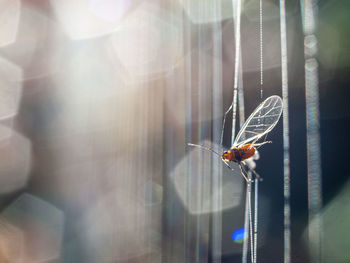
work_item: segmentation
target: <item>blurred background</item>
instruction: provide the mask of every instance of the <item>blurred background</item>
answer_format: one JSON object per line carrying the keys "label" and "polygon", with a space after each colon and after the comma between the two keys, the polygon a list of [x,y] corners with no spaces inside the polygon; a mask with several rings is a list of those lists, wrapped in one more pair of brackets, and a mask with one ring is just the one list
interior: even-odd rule
{"label": "blurred background", "polygon": [[[166,0],[0,0],[0,262],[92,262],[151,263],[170,262],[242,262],[242,249],[244,238],[245,183],[236,166],[234,172],[229,171],[216,156],[187,146],[188,142],[206,145],[221,153],[220,137],[223,114],[232,102],[234,81],[235,41],[232,1]],[[346,0],[316,0],[317,22],[318,60],[322,180],[322,262],[343,263],[350,262],[350,187],[348,162],[350,110],[349,68],[350,60],[348,31],[350,3]],[[308,217],[308,196],[303,17],[299,1],[287,1],[286,12],[289,91],[291,222],[291,262],[320,262],[306,233],[313,223]],[[260,31],[259,0],[242,1],[241,21],[242,73],[240,87],[244,93],[245,117],[249,115],[262,100],[272,95],[282,95],[279,0],[263,0],[263,98],[260,97]],[[283,227],[283,162],[282,119],[267,137],[274,142],[262,147],[256,169],[264,179],[259,188],[258,262],[284,262]],[[230,148],[232,122],[227,121],[224,136],[224,148]]]}

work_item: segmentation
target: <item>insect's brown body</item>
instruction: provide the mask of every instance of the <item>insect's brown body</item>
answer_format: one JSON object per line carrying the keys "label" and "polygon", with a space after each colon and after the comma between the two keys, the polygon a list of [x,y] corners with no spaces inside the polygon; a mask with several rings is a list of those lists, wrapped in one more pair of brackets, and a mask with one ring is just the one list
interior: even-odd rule
{"label": "insect's brown body", "polygon": [[228,151],[223,153],[221,157],[223,160],[227,161],[236,162],[240,162],[252,157],[253,156],[254,156],[256,150],[255,149],[253,145],[249,144],[246,144],[240,147],[234,147]]}

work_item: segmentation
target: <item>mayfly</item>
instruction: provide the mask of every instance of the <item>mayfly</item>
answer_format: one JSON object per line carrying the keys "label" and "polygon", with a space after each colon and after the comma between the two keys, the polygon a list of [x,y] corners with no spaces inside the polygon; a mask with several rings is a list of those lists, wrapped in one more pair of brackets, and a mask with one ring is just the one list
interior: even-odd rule
{"label": "mayfly", "polygon": [[209,151],[219,156],[224,163],[232,170],[234,169],[229,164],[229,162],[234,162],[238,163],[242,174],[245,180],[248,181],[247,171],[245,167],[247,167],[253,172],[256,177],[260,179],[260,176],[256,173],[254,169],[248,167],[246,160],[254,156],[256,152],[256,147],[269,143],[272,141],[257,142],[273,129],[277,123],[282,113],[282,108],[283,104],[282,99],[278,96],[274,95],[267,98],[256,108],[243,125],[236,137],[232,146],[229,151],[224,151],[221,155],[212,149],[204,146],[190,143],[187,145],[201,148]]}

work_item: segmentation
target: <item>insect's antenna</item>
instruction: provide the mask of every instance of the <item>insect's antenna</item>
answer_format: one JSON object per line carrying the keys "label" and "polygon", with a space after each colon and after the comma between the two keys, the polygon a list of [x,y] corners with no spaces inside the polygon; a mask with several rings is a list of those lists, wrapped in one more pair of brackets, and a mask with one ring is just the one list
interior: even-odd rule
{"label": "insect's antenna", "polygon": [[223,146],[223,138],[225,123],[227,115],[232,108],[232,103],[226,112],[225,111],[223,122],[221,134],[220,144],[222,148]]}
{"label": "insect's antenna", "polygon": [[187,145],[200,148],[211,152],[217,155],[221,158],[221,155],[212,149],[204,146],[190,143],[187,143]]}
{"label": "insect's antenna", "polygon": [[[204,146],[190,143],[187,143],[187,145],[200,148],[211,152],[215,154],[220,157],[224,164],[232,171],[234,171],[234,170],[226,161],[221,158],[221,155],[212,149]],[[240,170],[241,168],[241,173],[245,180],[248,182],[248,179],[246,175],[242,170],[241,164],[239,164]]]}

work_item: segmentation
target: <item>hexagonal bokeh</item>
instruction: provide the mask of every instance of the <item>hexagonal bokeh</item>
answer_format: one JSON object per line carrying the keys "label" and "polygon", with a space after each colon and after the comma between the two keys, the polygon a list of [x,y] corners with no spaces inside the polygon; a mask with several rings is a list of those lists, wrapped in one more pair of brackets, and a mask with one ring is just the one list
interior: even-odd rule
{"label": "hexagonal bokeh", "polygon": [[119,24],[119,21],[129,9],[132,1],[128,0],[115,1],[109,0],[88,0],[62,1],[50,0],[51,4],[59,20],[62,24],[64,29],[72,39],[79,39],[92,38],[114,32]]}
{"label": "hexagonal bokeh", "polygon": [[[185,158],[180,161],[172,172],[170,178],[173,178],[175,187],[180,199],[184,205],[191,214],[200,214],[214,212],[236,207],[242,202],[243,192],[243,179],[237,164],[235,167],[233,163],[232,167],[236,170],[233,172],[226,168],[221,162],[220,158],[217,159],[217,164],[212,163],[214,165],[213,169],[217,169],[222,164],[222,174],[218,180],[223,184],[215,185],[212,184],[213,171],[209,165],[214,156],[211,152],[202,150],[194,147]],[[216,205],[212,204],[213,200],[221,200],[221,202]],[[188,168],[189,162],[194,164]],[[191,169],[191,173],[187,173],[188,169]],[[203,143],[203,145],[208,145],[208,143]],[[216,150],[218,147],[214,147]]]}
{"label": "hexagonal bokeh", "polygon": [[129,191],[118,189],[118,191],[112,191],[100,198],[97,203],[92,205],[84,216],[82,224],[83,229],[80,234],[87,243],[88,248],[91,252],[91,257],[96,257],[95,262],[130,262],[134,259],[139,258],[146,254],[159,251],[160,247],[156,238],[158,226],[156,227],[147,220],[151,215],[152,210],[148,207],[144,207],[142,203],[137,200],[136,196],[131,196]]}
{"label": "hexagonal bokeh", "polygon": [[2,138],[0,145],[0,154],[2,157],[0,164],[0,193],[8,193],[19,189],[25,186],[28,180],[31,163],[31,144],[29,140],[20,134],[9,128],[5,126],[1,125],[0,128],[0,135]]}
{"label": "hexagonal bokeh", "polygon": [[[311,260],[319,261],[321,254],[323,262],[349,262],[350,258],[350,253],[349,249],[350,239],[349,231],[350,227],[350,211],[349,207],[350,197],[350,180],[348,180],[343,183],[343,187],[338,191],[336,196],[331,199],[322,209],[317,216],[313,216],[307,227],[305,229],[303,233],[303,242],[308,243]],[[322,244],[322,249],[320,248],[320,244]]]}
{"label": "hexagonal bokeh", "polygon": [[66,37],[63,32],[59,24],[55,21],[49,18],[48,15],[43,12],[28,5],[24,4],[21,8],[21,15],[17,35],[15,41],[10,45],[1,48],[0,53],[1,56],[13,62],[22,68],[23,72],[23,79],[30,79],[44,76],[57,70],[60,64],[66,41]]}
{"label": "hexagonal bokeh", "polygon": [[182,26],[176,15],[165,10],[154,4],[143,2],[140,6],[123,21],[117,31],[111,37],[113,46],[116,54],[121,64],[126,70],[131,77],[138,78],[155,78],[157,74],[165,72],[173,68],[176,63],[182,56]]}
{"label": "hexagonal bokeh", "polygon": [[131,0],[116,1],[114,0],[89,0],[89,9],[91,13],[92,13],[101,19],[101,20],[113,22],[119,20],[124,14],[131,6]]}
{"label": "hexagonal bokeh", "polygon": [[21,82],[22,72],[20,68],[14,64],[0,57],[0,120],[6,119],[12,117],[17,114],[21,95]]}
{"label": "hexagonal bokeh", "polygon": [[14,42],[17,34],[20,15],[20,1],[18,0],[0,0],[0,19],[1,23],[0,32],[0,47],[8,45]]}
{"label": "hexagonal bokeh", "polygon": [[20,262],[47,262],[47,261],[59,258],[60,254],[63,234],[64,213],[51,204],[32,195],[28,194],[23,194],[3,211],[0,215],[22,232],[23,236],[23,261]]}

